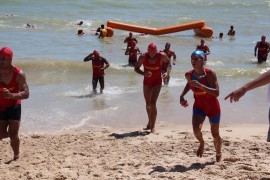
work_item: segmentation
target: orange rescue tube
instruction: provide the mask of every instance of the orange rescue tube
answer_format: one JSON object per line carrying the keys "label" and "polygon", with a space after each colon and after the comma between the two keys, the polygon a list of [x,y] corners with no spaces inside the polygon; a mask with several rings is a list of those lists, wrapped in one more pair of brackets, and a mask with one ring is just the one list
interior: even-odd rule
{"label": "orange rescue tube", "polygon": [[207,27],[204,26],[204,27],[194,29],[194,31],[197,36],[204,37],[212,37],[213,33],[213,30],[211,28]]}
{"label": "orange rescue tube", "polygon": [[106,37],[112,37],[114,35],[114,31],[113,28],[109,27],[106,27],[107,32]]}
{"label": "orange rescue tube", "polygon": [[179,25],[164,27],[165,28],[160,28],[156,29],[157,33],[156,35],[159,35],[171,33],[182,31],[196,29],[194,28],[199,28],[204,27],[205,24],[204,21],[197,21],[193,22]]}
{"label": "orange rescue tube", "polygon": [[[181,31],[189,30],[194,29],[198,29],[202,31],[206,36],[204,37],[208,37],[210,33],[212,36],[213,32],[211,28],[206,28],[205,30],[205,25],[204,21],[200,20],[201,21],[197,21],[189,23],[178,25],[171,26],[160,28],[151,28],[134,25],[116,22],[114,21],[108,21],[107,24],[108,27],[134,32],[143,33],[154,35],[160,35],[164,34],[173,33]],[[197,33],[199,34],[203,36],[203,33]]]}
{"label": "orange rescue tube", "polygon": [[108,21],[107,24],[107,26],[113,28],[123,30],[129,31],[136,32],[140,33],[153,34],[155,30],[155,28],[150,28],[134,25],[133,25],[122,23],[117,22],[113,21]]}

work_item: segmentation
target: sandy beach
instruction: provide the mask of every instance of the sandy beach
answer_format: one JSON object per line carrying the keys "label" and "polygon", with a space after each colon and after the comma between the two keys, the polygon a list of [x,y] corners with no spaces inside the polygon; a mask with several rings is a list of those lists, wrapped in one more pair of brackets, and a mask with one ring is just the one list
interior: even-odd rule
{"label": "sandy beach", "polygon": [[0,155],[0,179],[53,179],[57,180],[72,179],[185,179],[270,179],[270,143],[266,143],[266,136],[268,124],[263,125],[255,124],[223,125],[220,129],[221,135],[223,139],[222,156],[222,162],[215,162],[215,153],[208,124],[203,127],[203,132],[205,143],[205,150],[202,158],[196,157],[196,151],[198,144],[191,130],[191,126],[185,125],[157,125],[158,134],[149,134],[148,132],[141,130],[143,127],[119,129],[99,129],[68,131],[55,134],[21,134],[21,150],[20,159],[16,161],[11,161],[12,153],[8,139],[4,139],[1,143]]}

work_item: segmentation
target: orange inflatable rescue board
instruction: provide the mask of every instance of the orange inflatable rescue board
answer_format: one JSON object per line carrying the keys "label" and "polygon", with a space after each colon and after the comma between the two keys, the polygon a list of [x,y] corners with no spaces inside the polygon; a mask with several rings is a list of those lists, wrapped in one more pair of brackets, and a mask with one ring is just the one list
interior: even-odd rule
{"label": "orange inflatable rescue board", "polygon": [[[160,28],[151,28],[134,25],[116,22],[114,21],[108,21],[107,23],[107,27],[114,28],[122,30],[130,31],[134,32],[143,33],[154,35],[160,35],[178,32],[180,31],[191,30],[193,29],[196,35],[204,37],[211,37],[213,33],[213,31],[211,28],[205,27],[205,25],[204,21],[200,20],[201,21],[197,21],[189,23],[178,25],[171,26]],[[195,30],[196,28],[196,32]]]}

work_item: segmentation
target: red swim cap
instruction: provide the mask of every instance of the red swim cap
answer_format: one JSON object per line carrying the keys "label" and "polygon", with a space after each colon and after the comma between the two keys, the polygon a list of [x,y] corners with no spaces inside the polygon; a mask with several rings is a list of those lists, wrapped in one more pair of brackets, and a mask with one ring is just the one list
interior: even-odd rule
{"label": "red swim cap", "polygon": [[99,52],[96,50],[94,50],[93,53],[95,55],[99,55]]}
{"label": "red swim cap", "polygon": [[134,33],[130,32],[129,31],[129,35],[132,35]]}
{"label": "red swim cap", "polygon": [[148,49],[148,53],[152,53],[150,52],[155,53],[157,52],[157,47],[155,43],[151,43],[150,45],[149,43]]}
{"label": "red swim cap", "polygon": [[13,52],[11,48],[7,47],[3,47],[0,51],[0,58],[4,58],[9,60],[12,61],[13,56]]}

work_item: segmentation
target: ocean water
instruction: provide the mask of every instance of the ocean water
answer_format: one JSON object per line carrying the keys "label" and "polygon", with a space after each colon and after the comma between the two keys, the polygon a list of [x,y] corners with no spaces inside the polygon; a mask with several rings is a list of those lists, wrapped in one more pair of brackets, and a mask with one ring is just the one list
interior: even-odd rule
{"label": "ocean water", "polygon": [[[147,117],[142,89],[143,77],[135,73],[133,69],[128,67],[123,67],[127,62],[128,57],[124,55],[126,44],[122,43],[129,32],[115,29],[113,37],[100,40],[94,35],[94,30],[101,24],[106,24],[108,20],[148,27],[162,27],[187,23],[199,20],[204,20],[207,27],[212,28],[214,32],[213,36],[217,37],[220,32],[224,32],[224,38],[206,38],[206,43],[210,49],[211,53],[208,57],[207,67],[212,69],[217,73],[220,89],[219,101],[222,109],[221,124],[242,123],[268,123],[268,116],[267,85],[249,92],[237,103],[232,104],[223,99],[228,93],[270,69],[269,62],[258,67],[254,53],[254,46],[263,34],[270,40],[270,1],[254,0],[236,0],[232,1],[224,0],[191,0],[175,1],[151,0],[147,1],[139,0],[135,1],[109,0],[82,0],[78,1],[58,0],[37,1],[33,0],[14,0],[12,1],[0,1],[0,46],[10,46],[14,52],[14,64],[22,68],[26,75],[30,91],[30,98],[23,101],[21,132],[47,132],[68,129],[98,127],[129,127],[147,124]],[[155,42],[159,49],[163,49],[166,42],[171,42],[171,48],[177,54],[177,64],[173,67],[169,87],[162,87],[158,101],[158,110],[157,125],[170,123],[181,124],[190,124],[192,111],[193,95],[190,91],[186,97],[190,105],[187,109],[179,106],[179,96],[185,85],[184,73],[192,68],[190,62],[190,55],[200,41],[200,37],[195,36],[193,30],[189,30],[160,36],[139,36],[135,33],[140,50],[144,52],[149,43]],[[106,69],[104,95],[90,96],[92,73],[91,63],[83,62],[83,58],[96,48],[111,64],[110,68]],[[230,37],[225,35],[232,24],[236,31],[236,37]],[[85,35],[80,37],[76,35],[78,29],[84,29]],[[35,26],[35,28],[26,28],[27,23]],[[81,21],[85,22],[81,27],[75,24]]]}

